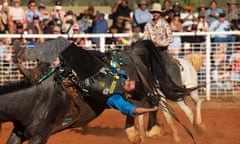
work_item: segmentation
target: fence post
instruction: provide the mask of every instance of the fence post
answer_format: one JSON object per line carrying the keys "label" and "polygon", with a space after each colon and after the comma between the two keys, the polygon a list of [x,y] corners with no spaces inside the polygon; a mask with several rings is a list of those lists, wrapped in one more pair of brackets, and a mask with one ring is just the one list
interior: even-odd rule
{"label": "fence post", "polygon": [[103,36],[100,36],[100,52],[104,53],[105,51],[105,36],[101,35]]}
{"label": "fence post", "polygon": [[206,38],[206,98],[208,101],[212,98],[210,97],[211,91],[210,93],[211,89],[211,73],[210,75],[211,69],[211,58],[210,60],[211,54],[211,37],[210,33],[207,33]]}

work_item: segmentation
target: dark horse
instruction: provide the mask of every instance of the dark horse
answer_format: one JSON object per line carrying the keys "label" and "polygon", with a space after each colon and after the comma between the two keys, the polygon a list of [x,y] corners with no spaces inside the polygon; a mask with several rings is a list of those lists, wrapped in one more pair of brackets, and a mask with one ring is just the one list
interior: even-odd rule
{"label": "dark horse", "polygon": [[[41,144],[46,143],[49,137],[53,134],[63,129],[83,126],[95,118],[107,107],[93,96],[83,96],[85,93],[80,92],[74,104],[77,105],[75,112],[77,119],[75,119],[71,122],[65,125],[62,125],[64,118],[68,113],[72,103],[72,100],[68,93],[65,92],[60,82],[53,79],[59,74],[55,73],[39,84],[32,86],[10,93],[0,95],[0,122],[12,121],[14,125],[14,128],[8,140],[8,143],[20,144],[28,139],[30,144]],[[130,67],[126,68],[126,72],[129,76],[141,81],[149,92],[152,92],[156,83],[156,78],[159,79],[160,88],[163,89],[163,93],[173,99],[176,100],[180,98],[184,95],[189,92],[187,89],[175,86],[171,79],[166,74],[166,70],[158,70],[154,72],[155,69],[154,62],[160,62],[160,61],[153,52],[153,50],[148,53],[146,53],[148,57],[142,57],[138,54],[143,54],[140,49],[145,47],[139,47],[140,50],[129,51],[125,56],[133,63],[125,65]],[[68,60],[66,57],[67,64],[76,72],[79,81],[91,76],[98,72],[99,69],[103,67],[102,63],[87,52],[83,50],[80,50],[85,53],[82,56],[86,55],[91,57],[91,59],[87,58],[91,63],[86,67],[78,56],[70,56]],[[157,96],[151,96],[149,105],[153,105],[153,100]],[[143,41],[143,43],[151,46],[154,45],[149,41]],[[151,63],[142,60],[146,58],[151,58]],[[35,57],[42,61],[47,60],[40,57]],[[128,71],[134,71],[135,76],[130,76],[134,73]],[[163,79],[160,79],[159,75],[162,75]],[[160,99],[156,99],[157,104]],[[165,84],[161,85],[162,80]],[[133,121],[128,118],[127,121]],[[148,69],[152,67],[152,71]],[[143,103],[147,103],[145,99]],[[34,54],[39,55],[39,52]],[[94,64],[96,67],[93,69]],[[142,98],[137,100],[143,100]],[[64,54],[60,53],[64,56]]]}

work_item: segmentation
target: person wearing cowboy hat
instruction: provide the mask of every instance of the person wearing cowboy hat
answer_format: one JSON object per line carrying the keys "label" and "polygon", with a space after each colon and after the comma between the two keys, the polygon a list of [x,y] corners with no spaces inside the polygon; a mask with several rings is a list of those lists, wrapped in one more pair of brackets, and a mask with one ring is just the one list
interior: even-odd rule
{"label": "person wearing cowboy hat", "polygon": [[142,32],[143,32],[145,24],[152,19],[152,15],[151,14],[147,8],[148,4],[146,0],[140,0],[138,4],[138,9],[137,7],[134,11],[134,26],[140,26]]}
{"label": "person wearing cowboy hat", "polygon": [[152,15],[152,20],[145,25],[144,32],[144,39],[147,40],[151,40],[154,44],[157,50],[163,57],[167,62],[166,65],[167,72],[172,79],[177,85],[181,86],[181,80],[180,71],[178,65],[172,55],[169,54],[168,49],[169,44],[173,42],[174,41],[174,37],[173,36],[172,31],[168,22],[161,16],[162,12],[161,4],[159,3],[153,3],[152,7],[150,11]]}
{"label": "person wearing cowboy hat", "polygon": [[235,0],[229,0],[227,3],[226,18],[229,22],[230,22],[235,19],[238,19],[238,14],[240,11],[238,9],[238,2]]}

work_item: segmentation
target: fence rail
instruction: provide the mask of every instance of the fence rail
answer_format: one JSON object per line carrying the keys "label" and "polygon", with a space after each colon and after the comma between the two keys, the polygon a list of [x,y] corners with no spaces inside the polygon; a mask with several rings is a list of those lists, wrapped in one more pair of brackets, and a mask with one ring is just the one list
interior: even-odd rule
{"label": "fence rail", "polygon": [[[205,55],[205,61],[198,74],[199,83],[206,84],[206,88],[200,89],[200,94],[207,97],[205,98],[209,101],[213,95],[220,97],[220,96],[225,95],[233,95],[237,92],[239,92],[240,86],[240,80],[235,80],[231,79],[231,68],[228,67],[231,66],[231,58],[236,52],[240,53],[238,49],[240,42],[227,42],[213,43],[210,38],[215,35],[233,35],[240,36],[240,31],[230,31],[228,32],[200,32],[194,33],[192,32],[174,33],[174,36],[204,36],[206,41],[199,43],[181,43],[181,51],[177,52],[177,56],[181,57],[187,54],[187,53],[191,53],[200,52]],[[100,40],[99,46],[93,45],[93,49],[103,52],[114,49],[114,46],[105,44],[106,38],[113,37],[120,37],[129,38],[134,34],[130,33],[128,34],[92,34],[64,35],[57,35],[45,34],[39,35],[34,34],[28,35],[24,34],[18,35],[20,34],[0,34],[0,38],[7,38],[11,39],[24,38],[42,38],[47,39],[52,38],[50,39],[56,38],[60,36],[66,38],[99,38]],[[17,68],[16,64],[11,61],[7,61],[2,59],[3,56],[8,55],[0,49],[0,59],[1,57],[0,66],[0,85],[4,85],[10,82],[19,81],[23,77]],[[217,75],[216,72],[218,70],[219,60],[224,57],[224,54],[227,58],[219,63],[223,65],[224,73],[230,74],[224,78],[222,73],[222,81],[218,80],[214,77]],[[35,66],[36,62],[27,62],[24,64],[30,68]],[[222,52],[218,52],[220,45],[224,48]],[[127,44],[119,44],[120,47],[125,47]],[[191,47],[186,48],[186,44]],[[238,62],[240,59],[238,56]],[[215,63],[218,62],[218,64]]]}

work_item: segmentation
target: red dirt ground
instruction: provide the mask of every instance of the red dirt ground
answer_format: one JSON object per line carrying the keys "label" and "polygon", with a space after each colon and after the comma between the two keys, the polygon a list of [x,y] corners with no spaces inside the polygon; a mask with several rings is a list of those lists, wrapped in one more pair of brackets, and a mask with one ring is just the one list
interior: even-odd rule
{"label": "red dirt ground", "polygon": [[[191,130],[195,137],[197,144],[240,144],[240,101],[235,99],[221,100],[217,100],[207,101],[203,102],[202,110],[203,122],[207,125],[207,130],[201,135],[197,134],[184,115],[174,103],[171,103],[175,110],[177,115],[186,126]],[[77,128],[63,131],[50,137],[47,144],[114,144],[130,144],[126,137],[123,127],[124,127],[125,118],[122,114],[115,110],[105,110],[98,118],[91,122],[84,128]],[[171,144],[175,143],[171,134],[171,130],[164,119],[161,112],[159,112],[158,117],[159,121],[164,125],[165,130],[165,134],[162,138],[156,139],[145,138],[144,144]],[[193,141],[180,124],[176,123],[178,130],[180,134],[181,140],[180,144],[193,144]],[[5,123],[0,134],[0,144],[5,144],[10,132],[12,128],[12,123]],[[192,107],[192,103],[188,104]]]}

